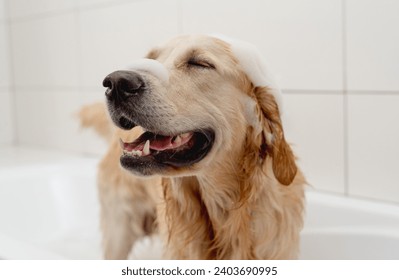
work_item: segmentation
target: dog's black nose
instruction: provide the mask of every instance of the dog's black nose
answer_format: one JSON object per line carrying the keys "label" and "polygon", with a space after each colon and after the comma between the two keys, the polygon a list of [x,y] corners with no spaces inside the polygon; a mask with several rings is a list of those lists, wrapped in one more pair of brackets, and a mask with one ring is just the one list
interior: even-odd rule
{"label": "dog's black nose", "polygon": [[125,99],[139,94],[143,91],[145,83],[142,78],[139,74],[132,71],[115,71],[106,77],[103,82],[103,86],[108,88],[105,93],[108,99],[112,99],[116,98]]}

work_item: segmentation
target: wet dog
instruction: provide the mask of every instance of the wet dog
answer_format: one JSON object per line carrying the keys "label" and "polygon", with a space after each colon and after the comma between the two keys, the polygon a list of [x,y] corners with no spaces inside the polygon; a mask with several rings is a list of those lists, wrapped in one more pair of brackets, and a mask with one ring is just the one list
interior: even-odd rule
{"label": "wet dog", "polygon": [[82,122],[86,125],[94,125],[110,142],[110,147],[99,167],[99,185],[102,210],[102,225],[105,258],[125,259],[136,240],[146,235],[159,234],[164,242],[164,258],[183,259],[291,259],[297,257],[299,246],[299,233],[303,225],[304,193],[305,178],[297,167],[293,153],[285,138],[280,116],[279,101],[280,93],[256,48],[249,44],[233,40],[208,36],[196,35],[178,37],[150,51],[147,58],[131,65],[128,69],[116,71],[105,77],[103,84],[106,88],[106,107],[114,127],[106,117],[105,106],[99,105],[84,108],[81,112]]}

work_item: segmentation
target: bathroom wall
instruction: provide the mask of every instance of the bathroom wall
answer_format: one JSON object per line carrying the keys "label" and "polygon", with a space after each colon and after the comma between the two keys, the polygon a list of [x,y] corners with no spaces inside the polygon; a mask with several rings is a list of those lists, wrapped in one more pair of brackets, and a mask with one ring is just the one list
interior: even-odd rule
{"label": "bathroom wall", "polygon": [[12,99],[11,90],[11,85],[9,53],[9,37],[7,16],[6,11],[5,0],[0,0],[0,101],[0,144],[11,144],[14,139],[13,116],[13,112],[14,104]]}
{"label": "bathroom wall", "polygon": [[[16,113],[18,142],[24,145],[40,146],[87,153],[103,153],[106,145],[91,132],[79,130],[75,114],[82,105],[104,99],[104,90],[101,85],[105,75],[134,59],[143,56],[147,50],[156,43],[177,34],[177,1],[94,1],[90,0],[78,1],[45,0],[27,1],[8,1],[11,21],[11,35],[14,83],[17,107]],[[159,7],[154,10],[154,4]]]}
{"label": "bathroom wall", "polygon": [[[108,73],[132,60],[143,56],[150,47],[180,33],[220,33],[250,41],[258,46],[269,62],[284,91],[284,120],[288,140],[293,144],[301,166],[314,189],[399,203],[399,124],[399,5],[399,1],[391,0],[249,0],[245,1],[213,0],[85,0],[81,1],[59,0],[9,0],[7,12],[10,18],[11,54],[14,95],[16,102],[16,124],[17,140],[20,144],[55,148],[77,152],[102,154],[105,144],[90,132],[80,130],[72,115],[83,104],[103,99],[102,79]],[[9,97],[2,75],[1,94]],[[1,104],[2,108],[13,108]]]}

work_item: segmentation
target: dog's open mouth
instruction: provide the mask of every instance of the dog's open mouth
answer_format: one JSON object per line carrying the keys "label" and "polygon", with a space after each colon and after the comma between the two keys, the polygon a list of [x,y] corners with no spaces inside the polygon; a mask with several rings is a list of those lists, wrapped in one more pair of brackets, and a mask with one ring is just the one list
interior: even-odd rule
{"label": "dog's open mouth", "polygon": [[121,146],[123,150],[123,154],[121,157],[121,163],[124,168],[138,172],[144,175],[150,175],[167,167],[182,167],[189,166],[203,159],[209,153],[214,141],[214,132],[211,130],[201,130],[182,133],[177,135],[169,136],[161,135],[146,131],[137,139],[131,143],[126,143],[121,140]]}

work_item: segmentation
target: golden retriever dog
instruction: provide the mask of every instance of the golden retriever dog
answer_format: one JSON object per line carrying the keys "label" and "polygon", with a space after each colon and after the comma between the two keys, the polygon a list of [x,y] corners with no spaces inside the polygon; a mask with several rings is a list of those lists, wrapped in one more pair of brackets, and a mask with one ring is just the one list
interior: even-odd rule
{"label": "golden retriever dog", "polygon": [[150,51],[147,58],[134,63],[126,70],[115,71],[104,78],[103,84],[106,89],[106,106],[100,104],[84,107],[80,113],[83,126],[94,126],[99,133],[110,141],[110,147],[100,164],[98,180],[100,197],[104,255],[108,259],[125,259],[134,244],[139,238],[156,233],[160,235],[164,243],[164,257],[175,259],[292,259],[298,256],[300,231],[303,225],[305,179],[295,162],[295,157],[285,138],[280,113],[279,100],[280,94],[257,50],[250,44],[220,37],[200,35],[179,36],[165,44]]}

